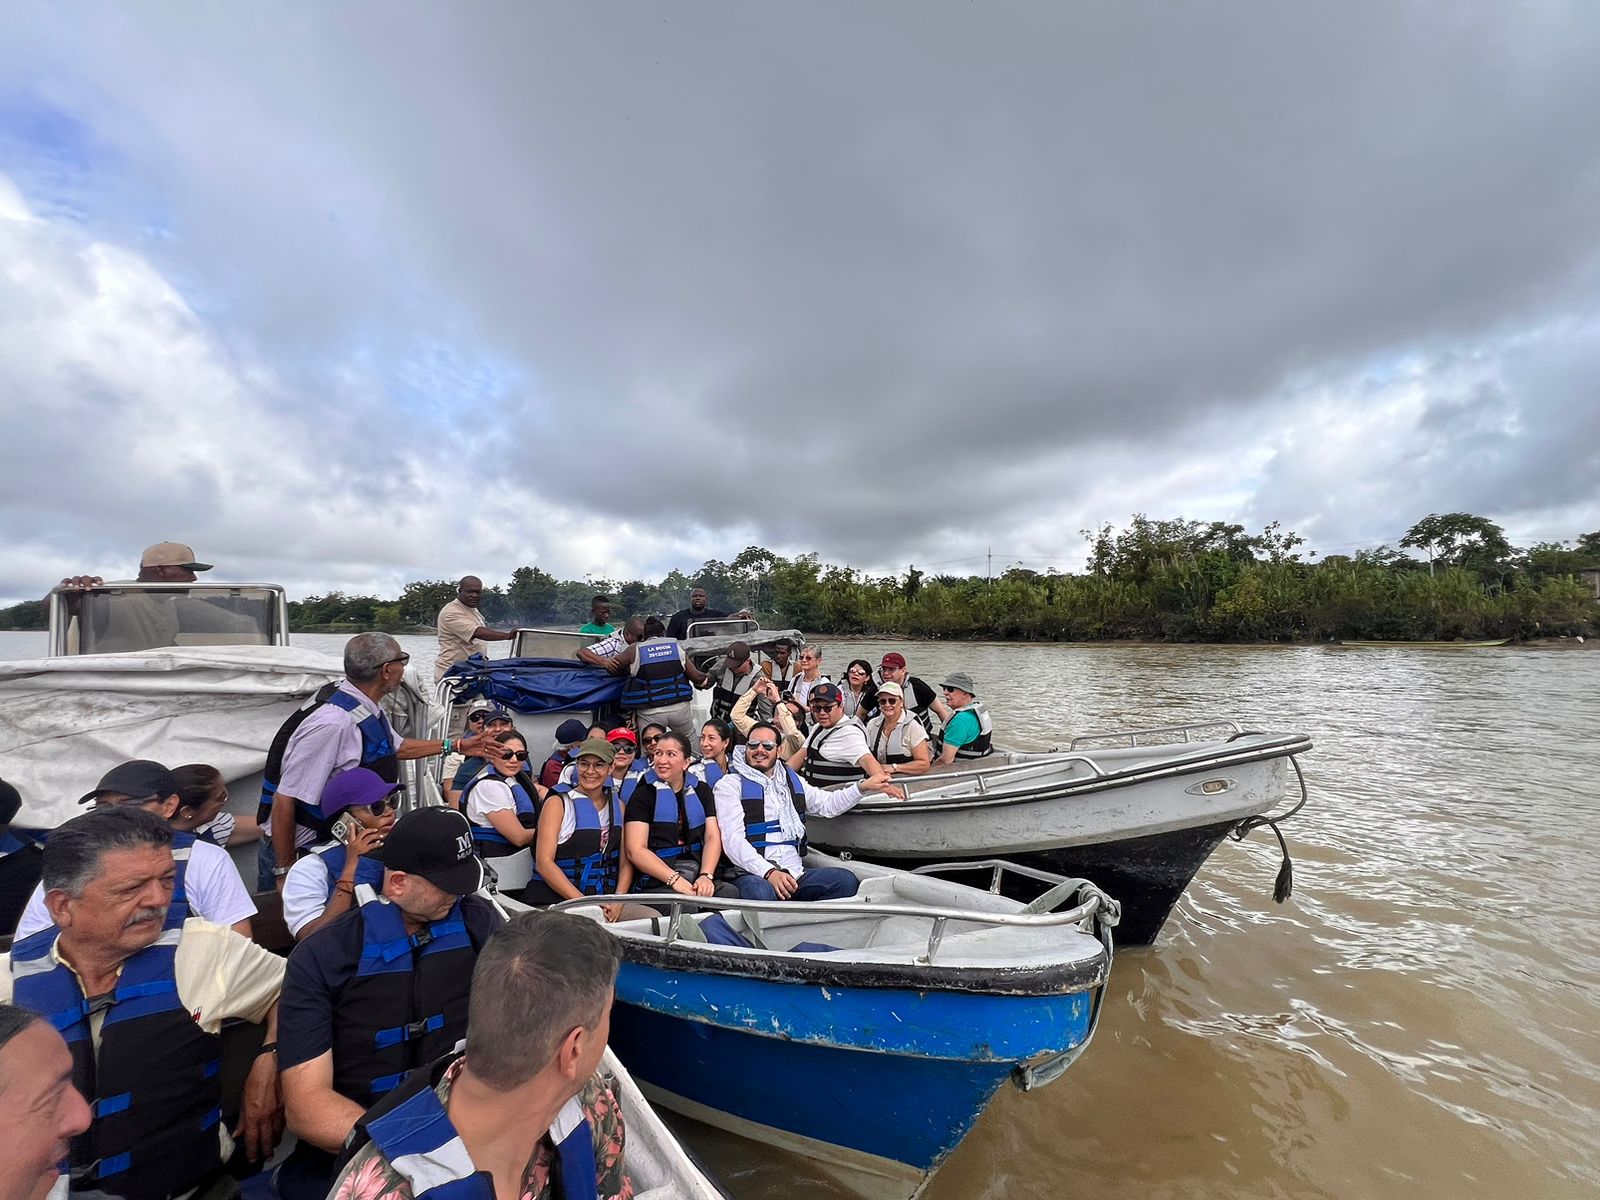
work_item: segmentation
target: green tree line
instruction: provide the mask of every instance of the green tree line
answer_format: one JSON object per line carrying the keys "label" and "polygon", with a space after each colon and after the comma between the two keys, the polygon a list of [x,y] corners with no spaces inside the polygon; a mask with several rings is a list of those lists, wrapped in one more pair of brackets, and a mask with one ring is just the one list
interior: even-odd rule
{"label": "green tree line", "polygon": [[[585,621],[593,595],[607,593],[617,615],[675,612],[696,585],[707,588],[714,608],[751,610],[770,627],[795,627],[811,633],[1034,640],[1317,641],[1344,639],[1449,640],[1594,634],[1600,622],[1594,589],[1579,573],[1600,567],[1600,532],[1520,549],[1509,545],[1497,524],[1470,513],[1430,514],[1408,530],[1400,545],[1423,553],[1420,559],[1390,547],[1322,558],[1302,553],[1303,539],[1273,523],[1253,536],[1242,525],[1136,515],[1126,527],[1083,531],[1089,547],[1085,573],[1039,572],[1012,565],[994,577],[939,575],[876,576],[807,555],[789,559],[752,545],[729,562],[709,560],[691,573],[675,570],[659,581],[559,580],[535,566],[518,567],[506,585],[487,588],[480,608],[488,623],[569,626]],[[289,604],[294,629],[428,627],[455,592],[454,580],[409,582],[396,599],[329,593]],[[0,628],[43,628],[43,606],[36,603],[0,610]]]}

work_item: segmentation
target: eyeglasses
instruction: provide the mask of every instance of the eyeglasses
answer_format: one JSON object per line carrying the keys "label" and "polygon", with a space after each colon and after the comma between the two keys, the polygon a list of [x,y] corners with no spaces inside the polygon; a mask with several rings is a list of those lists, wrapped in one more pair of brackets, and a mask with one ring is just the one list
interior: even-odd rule
{"label": "eyeglasses", "polygon": [[488,718],[486,714],[471,714],[467,719],[467,723],[472,724],[485,724]]}
{"label": "eyeglasses", "polygon": [[661,741],[661,735],[651,735],[643,738],[642,740],[644,745],[651,745]]}
{"label": "eyeglasses", "polygon": [[889,705],[899,705],[903,702],[897,698],[885,696],[880,696],[878,702],[880,706]]}
{"label": "eyeglasses", "polygon": [[747,748],[765,751],[774,750],[778,747],[778,741],[767,739],[751,739],[746,743]]}
{"label": "eyeglasses", "polygon": [[513,761],[526,762],[530,757],[529,752],[525,751],[514,751],[509,753],[508,757]]}
{"label": "eyeglasses", "polygon": [[379,800],[367,805],[363,806],[371,815],[381,817],[391,811],[397,810],[397,805],[388,798]]}
{"label": "eyeglasses", "polygon": [[385,661],[381,666],[391,665],[397,663],[404,664],[408,664],[410,660],[410,654],[403,654],[399,656]]}
{"label": "eyeglasses", "polygon": [[840,706],[840,702],[833,702],[819,701],[809,703],[808,708],[814,712],[826,712]]}

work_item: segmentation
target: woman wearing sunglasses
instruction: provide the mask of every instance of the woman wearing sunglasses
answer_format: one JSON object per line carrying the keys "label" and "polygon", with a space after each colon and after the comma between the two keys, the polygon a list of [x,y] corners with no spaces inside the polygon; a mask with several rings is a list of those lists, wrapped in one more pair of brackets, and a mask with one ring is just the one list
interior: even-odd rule
{"label": "woman wearing sunglasses", "polygon": [[931,741],[920,721],[906,711],[902,688],[893,682],[887,682],[878,687],[877,696],[880,713],[867,724],[866,735],[869,748],[875,759],[882,764],[891,776],[923,775],[932,767]]}
{"label": "woman wearing sunglasses", "polygon": [[494,740],[509,751],[502,759],[490,760],[461,792],[461,807],[471,824],[474,845],[484,859],[502,858],[529,850],[528,871],[532,872],[531,849],[536,837],[538,806],[546,794],[528,775],[529,754],[525,740],[520,733],[510,731],[495,735]]}
{"label": "woman wearing sunglasses", "polygon": [[[633,867],[622,853],[622,804],[609,784],[615,747],[603,738],[590,738],[577,747],[576,784],[554,787],[541,810],[534,861],[539,875],[524,891],[523,900],[533,905],[548,905],[582,896],[627,892],[633,881]],[[602,906],[606,921],[614,922],[624,915],[621,903]]]}
{"label": "woman wearing sunglasses", "polygon": [[620,797],[625,785],[645,772],[645,761],[639,757],[637,747],[637,735],[631,730],[624,728],[612,729],[605,738],[613,747],[615,756],[610,767],[610,785]]}
{"label": "woman wearing sunglasses", "polygon": [[299,941],[382,891],[383,866],[369,854],[381,846],[397,819],[396,796],[402,785],[388,783],[371,770],[358,767],[332,776],[323,792],[319,807],[330,816],[329,839],[297,861],[285,877],[282,899],[284,920],[291,934]]}

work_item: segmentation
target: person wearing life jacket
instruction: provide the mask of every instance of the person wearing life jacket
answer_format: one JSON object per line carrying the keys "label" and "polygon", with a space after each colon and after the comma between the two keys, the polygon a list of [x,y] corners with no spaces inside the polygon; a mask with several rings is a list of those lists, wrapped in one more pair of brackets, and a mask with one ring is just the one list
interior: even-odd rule
{"label": "person wearing life jacket", "polygon": [[876,694],[879,713],[867,723],[866,739],[873,756],[884,765],[890,776],[907,776],[925,774],[932,766],[931,741],[926,730],[915,717],[907,713],[901,686],[889,681],[880,685]]}
{"label": "person wearing life jacket", "polygon": [[505,757],[487,763],[461,792],[462,810],[470,822],[474,846],[480,856],[490,860],[530,852],[536,838],[538,809],[546,794],[525,772],[529,756],[525,740],[519,732],[497,734],[497,743]]}
{"label": "person wearing life jacket", "polygon": [[808,702],[812,690],[822,683],[830,682],[829,676],[822,672],[823,655],[819,645],[808,645],[800,648],[798,659],[798,671],[789,684],[788,693],[790,697],[804,707],[808,707]]}
{"label": "person wearing life jacket", "polygon": [[0,1200],[42,1200],[60,1186],[61,1167],[70,1154],[71,1140],[89,1129],[92,1117],[88,1103],[71,1083],[72,1057],[61,1035],[37,1013],[8,1003],[0,1003],[0,1128],[6,1129],[6,1171],[0,1175]]}
{"label": "person wearing life jacket", "polygon": [[710,716],[726,722],[731,721],[734,706],[764,676],[755,664],[749,645],[741,640],[730,644],[724,658],[712,665],[708,673],[711,689]]}
{"label": "person wearing life jacket", "polygon": [[473,975],[470,1015],[464,1044],[426,1069],[415,1072],[362,1116],[342,1157],[328,1200],[621,1200],[633,1190],[623,1159],[628,1139],[619,1088],[602,1066],[621,944],[590,919],[565,913],[529,912],[511,919],[480,956]]}
{"label": "person wearing life jacket", "polygon": [[638,755],[638,737],[635,731],[622,727],[607,732],[606,740],[613,748],[614,756],[609,769],[608,785],[621,797],[624,786],[644,773],[647,768],[645,763]]}
{"label": "person wearing life jacket", "polygon": [[951,709],[932,686],[922,679],[910,674],[906,658],[898,652],[891,651],[884,654],[881,660],[879,671],[882,681],[896,683],[902,690],[906,713],[917,719],[931,736],[950,717]]}
{"label": "person wearing life jacket", "polygon": [[735,745],[735,736],[731,724],[712,717],[701,726],[699,738],[699,758],[691,763],[687,771],[688,777],[699,782],[705,782],[713,787],[729,770],[729,756]]}
{"label": "person wearing life jacket", "polygon": [[492,903],[474,894],[484,883],[484,866],[473,852],[471,831],[465,815],[441,805],[405,812],[373,855],[386,867],[380,896],[341,916],[297,944],[289,959],[278,1045],[288,1122],[299,1143],[279,1169],[275,1181],[281,1200],[322,1200],[328,1191],[335,1155],[364,1111],[411,1072],[450,1050],[466,1031],[469,986],[478,954],[503,921]]}
{"label": "person wearing life jacket", "polygon": [[900,799],[902,793],[890,784],[888,774],[880,772],[860,782],[829,790],[807,782],[780,759],[780,734],[773,724],[760,723],[753,727],[745,746],[733,751],[729,772],[715,785],[714,798],[725,854],[738,872],[734,882],[741,898],[755,900],[818,900],[848,897],[857,893],[858,877],[842,867],[805,867],[807,817],[833,817],[855,806],[865,794],[884,793]]}
{"label": "person wearing life jacket", "polygon": [[[586,896],[628,892],[632,884],[635,869],[622,852],[623,803],[611,785],[610,768],[616,753],[612,743],[602,738],[589,738],[578,747],[575,785],[560,785],[550,793],[540,814],[535,853],[535,864],[539,877],[523,891],[523,900],[533,905],[545,905]],[[602,906],[607,921],[621,918],[621,904]]]}
{"label": "person wearing life jacket", "polygon": [[992,722],[985,706],[976,697],[973,681],[967,673],[958,671],[950,674],[941,685],[945,700],[953,712],[942,733],[943,747],[937,760],[941,766],[955,762],[980,759],[992,753]]}
{"label": "person wearing life jacket", "polygon": [[[453,752],[445,761],[446,766],[454,760],[455,765],[447,780],[442,772],[444,798],[448,804],[459,809],[461,791],[489,765],[485,758],[475,755],[471,757]],[[498,705],[477,709],[467,715],[466,726],[468,734],[481,732],[492,742],[502,733],[513,732],[515,728],[512,713]],[[482,714],[474,726],[474,715]]]}
{"label": "person wearing life jacket", "polygon": [[[73,1196],[163,1200],[172,1196],[238,1194],[224,1173],[239,1136],[246,1157],[265,1162],[282,1130],[275,1054],[284,961],[230,929],[193,917],[177,928],[164,927],[175,878],[171,829],[164,820],[135,806],[97,808],[54,829],[44,849],[43,878],[51,925],[14,943],[0,997],[44,1016],[65,1039],[72,1059],[72,1082],[95,1114],[87,1130],[70,1141]],[[219,1067],[222,1024],[235,1020],[264,1025],[266,1039],[245,1080],[239,1124],[230,1130],[218,1119],[222,1095]]]}
{"label": "person wearing life jacket", "polygon": [[634,714],[636,724],[641,726],[647,721],[656,721],[689,737],[693,728],[690,711],[694,688],[708,686],[709,678],[688,657],[677,640],[666,636],[660,622],[652,618],[648,623],[637,617],[630,617],[623,629],[629,645],[614,659],[628,674],[619,702],[622,708]]}
{"label": "person wearing life jacket", "polygon": [[[171,830],[170,846],[175,863],[175,890],[165,918],[167,928],[177,928],[192,915],[232,928],[246,938],[251,936],[257,909],[228,853],[188,832]],[[181,804],[180,787],[173,773],[160,764],[149,760],[130,760],[109,770],[94,789],[79,798],[79,804],[94,804],[97,810],[124,806],[141,808],[161,819],[171,829],[171,821]],[[32,893],[17,926],[16,937],[21,939],[49,926],[51,920],[43,884]]]}
{"label": "person wearing life jacket", "polygon": [[400,738],[382,705],[383,699],[401,687],[409,657],[392,636],[373,632],[354,635],[344,648],[344,678],[322,703],[289,719],[298,722],[282,748],[281,771],[274,775],[274,762],[269,754],[262,801],[271,805],[267,817],[273,861],[272,874],[278,888],[298,855],[326,837],[327,819],[318,802],[331,776],[359,765],[368,768],[389,782],[397,782],[400,761],[444,755],[456,747],[466,754],[490,753],[486,735],[441,740]]}
{"label": "person wearing life jacket", "polygon": [[868,747],[863,727],[853,719],[844,716],[840,689],[829,681],[812,687],[807,703],[812,725],[803,748],[788,757],[789,766],[800,773],[807,781],[821,787],[837,787],[884,773]]}
{"label": "person wearing life jacket", "polygon": [[716,881],[721,849],[712,787],[686,777],[690,754],[688,738],[671,729],[660,736],[652,760],[652,772],[641,777],[624,803],[624,849],[636,872],[635,892],[669,891],[705,897],[717,894],[734,895],[734,888]]}
{"label": "person wearing life jacket", "polygon": [[394,798],[401,785],[385,781],[374,772],[358,767],[332,777],[320,801],[332,824],[330,839],[296,862],[285,879],[282,903],[284,923],[298,942],[350,910],[375,898],[382,888],[384,867],[373,855],[393,828],[398,815]]}
{"label": "person wearing life jacket", "polygon": [[39,884],[42,868],[42,844],[41,839],[11,826],[21,809],[21,798],[17,788],[0,779],[0,936],[10,936],[15,929],[32,891]]}
{"label": "person wearing life jacket", "polygon": [[781,694],[788,695],[796,672],[796,667],[793,661],[795,645],[786,641],[777,644],[771,649],[769,658],[761,664],[761,670],[766,677],[777,685]]}

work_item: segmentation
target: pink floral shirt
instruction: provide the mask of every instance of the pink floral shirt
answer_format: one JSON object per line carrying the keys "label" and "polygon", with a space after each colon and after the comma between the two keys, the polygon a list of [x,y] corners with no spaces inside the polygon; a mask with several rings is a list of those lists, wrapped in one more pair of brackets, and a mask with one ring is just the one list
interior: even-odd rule
{"label": "pink floral shirt", "polygon": [[[596,1159],[598,1200],[632,1200],[634,1188],[624,1169],[624,1120],[611,1077],[601,1070],[592,1077],[580,1095],[580,1103],[592,1130]],[[329,1200],[414,1200],[409,1182],[382,1157],[370,1142],[351,1159],[329,1194]],[[551,1200],[550,1176],[556,1150],[547,1135],[537,1143],[533,1157],[525,1168],[519,1200]],[[462,1065],[460,1059],[449,1067],[436,1089],[441,1103],[447,1105],[450,1088]]]}

